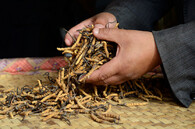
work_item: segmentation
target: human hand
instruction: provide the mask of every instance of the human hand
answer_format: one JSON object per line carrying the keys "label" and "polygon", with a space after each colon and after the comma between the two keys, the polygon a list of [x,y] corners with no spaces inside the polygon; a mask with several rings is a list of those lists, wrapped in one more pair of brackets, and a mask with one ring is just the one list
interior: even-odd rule
{"label": "human hand", "polygon": [[153,35],[151,32],[143,31],[132,30],[114,29],[110,29],[100,28],[102,29],[95,28],[93,31],[94,36],[98,38],[98,39],[110,41],[117,43],[118,46],[116,56],[111,60],[102,66],[98,70],[94,71],[90,77],[85,81],[88,83],[92,83],[96,85],[115,84],[120,84],[128,80],[132,80],[138,78],[147,72],[153,69],[153,68],[161,63],[161,60],[155,43]]}
{"label": "human hand", "polygon": [[[65,42],[67,46],[71,46],[73,42],[73,40],[70,35],[74,36],[72,37],[76,37],[80,34],[79,33],[77,30],[81,29],[89,25],[93,25],[91,24],[95,25],[95,28],[104,28],[107,24],[107,23],[111,22],[116,21],[116,17],[112,14],[107,12],[102,12],[104,13],[100,13],[90,18],[85,20],[79,24],[75,26],[68,31],[69,33],[68,35],[68,32],[65,36]],[[109,28],[113,28],[116,24],[116,22],[112,24],[109,24]]]}

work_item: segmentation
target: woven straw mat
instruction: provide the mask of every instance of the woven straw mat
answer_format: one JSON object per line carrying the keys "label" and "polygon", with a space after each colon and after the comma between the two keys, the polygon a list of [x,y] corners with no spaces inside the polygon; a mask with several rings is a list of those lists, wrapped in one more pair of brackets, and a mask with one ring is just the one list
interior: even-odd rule
{"label": "woven straw mat", "polygon": [[[36,115],[31,115],[27,117],[23,122],[22,117],[18,116],[12,119],[8,118],[0,120],[0,128],[3,129],[56,129],[60,128],[85,129],[97,128],[112,129],[127,129],[131,128],[146,129],[167,129],[165,128],[171,129],[175,128],[182,129],[195,129],[195,102],[193,102],[189,108],[185,108],[177,104],[174,99],[168,98],[161,102],[159,101],[150,101],[149,105],[141,106],[135,106],[131,107],[119,106],[112,107],[112,113],[119,114],[121,117],[121,124],[100,124],[93,121],[88,114],[79,114],[70,118],[72,124],[70,127],[66,122],[56,119],[51,119],[45,122],[41,121],[41,117]],[[38,79],[46,80],[42,75],[41,71],[39,74],[31,75],[12,75],[8,74],[0,75],[0,85],[4,86],[4,89],[8,89],[14,87],[21,87],[25,85],[35,85]],[[125,98],[122,102],[142,102],[142,100],[135,98]],[[57,73],[52,73],[49,75],[56,77]]]}

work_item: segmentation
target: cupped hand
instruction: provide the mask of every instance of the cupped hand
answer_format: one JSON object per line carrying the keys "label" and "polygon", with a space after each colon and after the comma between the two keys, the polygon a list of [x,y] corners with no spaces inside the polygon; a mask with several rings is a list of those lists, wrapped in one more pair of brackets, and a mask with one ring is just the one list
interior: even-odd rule
{"label": "cupped hand", "polygon": [[116,56],[111,60],[102,66],[98,70],[94,71],[90,77],[85,81],[88,83],[92,83],[96,85],[115,84],[120,84],[128,80],[132,80],[138,78],[147,72],[153,69],[153,68],[161,63],[161,60],[155,43],[153,35],[151,32],[143,31],[130,30],[116,29],[96,28],[93,30],[93,34],[99,39],[110,41],[117,43],[118,46]]}
{"label": "cupped hand", "polygon": [[91,24],[95,25],[95,28],[105,28],[105,27],[108,23],[112,23],[113,24],[109,24],[109,28],[113,28],[116,24],[117,23],[113,21],[116,21],[116,17],[112,14],[107,12],[102,12],[104,13],[100,13],[90,18],[85,20],[79,24],[75,26],[68,31],[69,33],[68,35],[68,32],[65,36],[65,42],[67,46],[71,46],[73,42],[73,40],[71,36],[76,37],[80,34],[79,33],[77,30],[81,29],[88,26],[89,25],[93,25]]}

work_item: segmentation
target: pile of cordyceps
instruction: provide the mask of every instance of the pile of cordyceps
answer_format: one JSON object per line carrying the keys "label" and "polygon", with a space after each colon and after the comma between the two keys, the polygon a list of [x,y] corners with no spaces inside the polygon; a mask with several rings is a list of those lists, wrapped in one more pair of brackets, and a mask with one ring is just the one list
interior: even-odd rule
{"label": "pile of cordyceps", "polygon": [[[101,67],[105,63],[112,59],[115,55],[115,47],[114,43],[99,40],[93,36],[92,31],[94,27],[93,25],[85,28],[79,31],[79,35],[72,47],[60,48],[56,48],[60,51],[65,55],[65,60],[68,64],[68,65],[60,69],[57,78],[53,79],[47,74],[50,83],[44,85],[39,79],[37,85],[33,87],[31,86],[25,86],[15,91],[5,91],[1,94],[0,103],[0,119],[3,118],[8,117],[12,118],[17,115],[21,115],[24,118],[30,114],[40,114],[40,116],[43,116],[43,122],[51,118],[57,118],[65,121],[70,125],[70,117],[79,113],[83,113],[90,114],[90,117],[95,121],[100,123],[107,122],[115,123],[119,123],[120,119],[119,115],[110,113],[111,107],[115,105],[127,106],[144,105],[148,103],[149,99],[154,98],[152,99],[162,100],[162,96],[161,92],[157,89],[149,90],[144,85],[146,80],[140,79],[132,81],[128,81],[120,85],[114,86],[110,85],[104,86],[86,86],[85,81],[92,73],[94,71]],[[122,103],[121,99],[130,95],[136,96],[146,101],[141,103]]]}

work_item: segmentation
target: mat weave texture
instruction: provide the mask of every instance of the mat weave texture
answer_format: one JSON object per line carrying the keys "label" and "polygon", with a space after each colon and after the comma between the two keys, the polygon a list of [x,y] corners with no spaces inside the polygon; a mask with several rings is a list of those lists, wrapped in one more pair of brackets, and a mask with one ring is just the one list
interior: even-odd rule
{"label": "mat weave texture", "polygon": [[[124,106],[114,106],[112,109],[112,113],[119,114],[121,115],[121,124],[115,125],[117,124],[100,124],[95,122],[90,118],[88,114],[80,114],[77,116],[72,116],[70,119],[72,126],[70,126],[63,121],[56,119],[51,119],[45,122],[41,121],[41,116],[31,115],[21,122],[22,117],[18,116],[13,119],[8,118],[0,120],[0,128],[3,129],[48,129],[52,128],[53,129],[57,128],[88,129],[94,128],[117,129],[127,129],[131,128],[146,129],[172,129],[176,128],[181,129],[195,129],[195,102],[193,102],[189,108],[185,108],[180,106],[176,103],[174,99],[168,98],[161,102],[159,101],[150,101],[149,105],[143,106],[126,107]],[[4,75],[0,75],[0,84],[5,88],[3,89],[8,89],[14,87],[21,87],[25,85],[34,85],[37,83],[37,79],[41,79],[45,82],[47,80],[41,74],[45,72],[40,70],[39,74],[31,75],[12,75],[8,74]],[[122,100],[125,102],[143,102],[139,99],[135,98],[126,98]],[[56,73],[49,74],[54,77],[56,76]]]}

